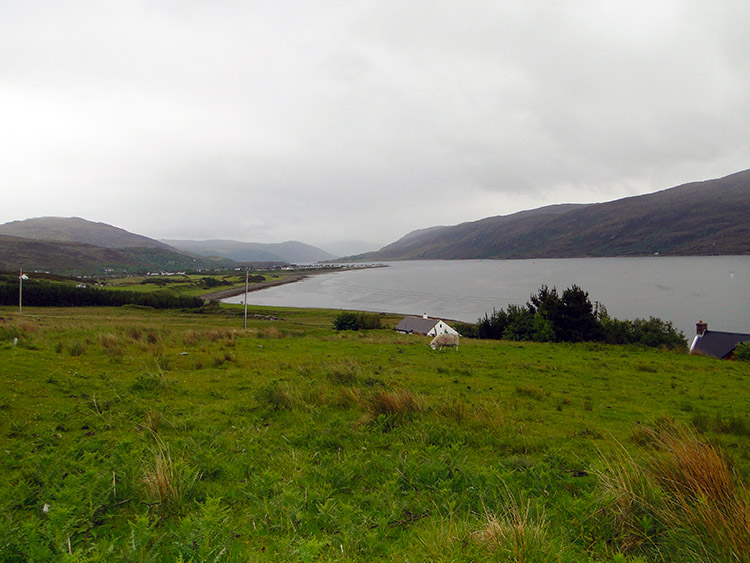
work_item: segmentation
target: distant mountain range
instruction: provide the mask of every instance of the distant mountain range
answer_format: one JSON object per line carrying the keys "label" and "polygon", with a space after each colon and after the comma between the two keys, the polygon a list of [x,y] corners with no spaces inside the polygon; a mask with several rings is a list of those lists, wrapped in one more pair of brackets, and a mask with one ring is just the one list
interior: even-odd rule
{"label": "distant mountain range", "polygon": [[[352,256],[351,260],[538,258],[663,255],[750,255],[750,169],[719,179],[691,183],[650,194],[596,204],[572,204],[554,205],[452,226],[440,226],[414,231],[378,251]],[[243,262],[310,263],[336,259],[335,255],[310,245],[294,241],[275,244],[251,243],[223,240],[202,241],[184,240],[157,241],[116,227],[79,218],[45,217],[0,224],[0,270],[40,270],[58,273],[90,274],[108,271],[189,270],[236,266]]]}
{"label": "distant mountain range", "polygon": [[280,262],[300,264],[334,260],[336,256],[316,247],[297,241],[291,241],[280,243],[261,243],[243,242],[231,240],[209,240],[205,241],[185,240],[163,240],[162,242],[181,251],[203,256],[227,258],[239,262]]}
{"label": "distant mountain range", "polygon": [[334,258],[331,254],[312,246],[297,242],[274,244],[244,243],[233,241],[174,241],[188,243],[177,247],[103,223],[92,222],[81,218],[44,217],[11,222],[0,225],[0,269],[9,270],[46,271],[69,274],[91,274],[108,272],[178,271],[238,266],[242,263],[253,262],[290,264],[315,262]]}
{"label": "distant mountain range", "polygon": [[719,179],[691,183],[650,194],[626,198],[606,203],[554,205],[503,216],[496,216],[452,226],[432,227],[411,232],[395,242],[377,251],[353,256],[352,260],[561,258],[576,257],[665,255],[750,255],[750,169]]}

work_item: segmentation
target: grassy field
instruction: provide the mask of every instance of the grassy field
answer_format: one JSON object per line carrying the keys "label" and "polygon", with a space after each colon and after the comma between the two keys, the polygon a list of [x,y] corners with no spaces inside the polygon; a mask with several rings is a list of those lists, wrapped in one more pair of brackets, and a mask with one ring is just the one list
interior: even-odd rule
{"label": "grassy field", "polygon": [[251,308],[247,331],[242,329],[241,308],[215,308],[202,314],[127,308],[97,309],[0,309],[0,560],[9,561],[320,561],[727,561],[750,561],[750,521],[746,483],[750,475],[750,365],[653,350],[593,344],[569,345],[463,340],[459,350],[431,351],[425,337],[400,335],[391,330],[399,318],[383,317],[384,330],[338,333],[330,328],[337,311]]}

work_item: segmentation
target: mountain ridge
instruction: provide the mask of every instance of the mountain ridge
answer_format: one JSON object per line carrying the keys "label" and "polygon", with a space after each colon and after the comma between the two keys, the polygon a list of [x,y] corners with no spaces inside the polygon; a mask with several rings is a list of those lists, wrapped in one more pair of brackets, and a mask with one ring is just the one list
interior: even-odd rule
{"label": "mountain ridge", "polygon": [[158,247],[109,248],[86,243],[23,238],[0,234],[0,270],[12,271],[21,268],[27,271],[48,271],[56,273],[77,275],[106,273],[110,270],[121,272],[134,272],[150,270],[180,270],[206,268],[224,266],[229,264],[201,258],[196,258],[167,249]]}
{"label": "mountain ridge", "polygon": [[37,217],[0,224],[0,234],[19,237],[28,239],[54,241],[83,243],[106,248],[158,248],[169,249],[169,246],[151,238],[133,233],[121,228],[101,222],[94,222],[78,217],[62,217],[48,216],[46,217]]}
{"label": "mountain ridge", "polygon": [[347,258],[351,260],[563,258],[605,256],[686,255],[750,254],[750,169],[716,179],[693,182],[647,194],[624,198],[605,203],[552,205],[503,216],[495,216],[447,227],[431,227],[414,231],[377,251]]}

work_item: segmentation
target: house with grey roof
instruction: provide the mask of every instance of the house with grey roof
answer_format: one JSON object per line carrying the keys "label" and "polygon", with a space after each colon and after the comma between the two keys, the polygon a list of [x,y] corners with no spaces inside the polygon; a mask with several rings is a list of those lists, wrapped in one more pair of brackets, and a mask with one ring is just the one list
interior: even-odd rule
{"label": "house with grey roof", "polygon": [[405,317],[397,326],[394,330],[406,334],[420,334],[434,337],[440,334],[449,334],[458,335],[457,331],[451,327],[441,319],[430,318],[426,315],[419,317]]}
{"label": "house with grey roof", "polygon": [[708,330],[708,325],[700,320],[696,325],[696,335],[691,345],[690,350],[690,354],[709,356],[721,359],[726,359],[731,358],[735,348],[739,343],[750,342],[750,334]]}

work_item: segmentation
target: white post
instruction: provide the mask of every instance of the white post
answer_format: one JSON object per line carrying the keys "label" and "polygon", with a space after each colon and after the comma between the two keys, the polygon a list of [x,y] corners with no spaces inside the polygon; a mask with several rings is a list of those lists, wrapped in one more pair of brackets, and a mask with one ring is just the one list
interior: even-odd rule
{"label": "white post", "polygon": [[244,323],[243,328],[246,329],[247,327],[247,300],[248,286],[249,276],[248,269],[246,266],[246,278],[245,282],[244,303]]}
{"label": "white post", "polygon": [[22,289],[23,275],[23,271],[21,267],[19,275],[19,314],[22,314]]}

